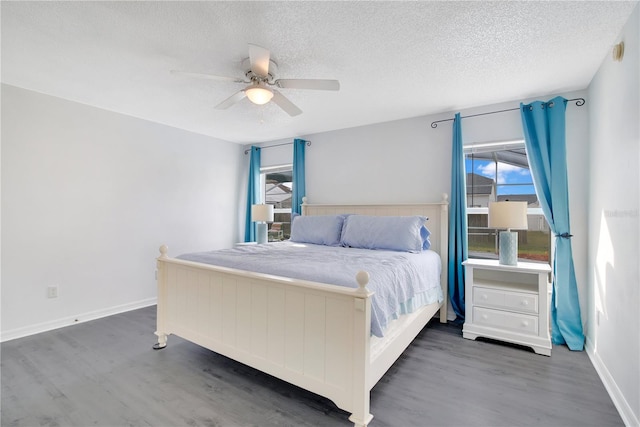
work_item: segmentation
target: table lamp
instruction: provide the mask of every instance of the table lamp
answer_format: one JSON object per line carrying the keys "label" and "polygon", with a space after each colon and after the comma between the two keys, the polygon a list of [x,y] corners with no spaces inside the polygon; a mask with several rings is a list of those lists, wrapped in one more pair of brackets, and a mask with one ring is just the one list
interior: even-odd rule
{"label": "table lamp", "polygon": [[499,235],[499,263],[503,265],[517,265],[518,255],[518,233],[510,231],[513,229],[527,229],[527,202],[521,201],[505,201],[501,202],[489,202],[488,228],[505,229],[507,231],[501,231]]}
{"label": "table lamp", "polygon": [[256,222],[256,241],[259,245],[267,242],[267,236],[268,232],[267,229],[267,222],[274,222],[274,209],[273,205],[265,204],[254,204],[252,206],[251,213],[252,221]]}

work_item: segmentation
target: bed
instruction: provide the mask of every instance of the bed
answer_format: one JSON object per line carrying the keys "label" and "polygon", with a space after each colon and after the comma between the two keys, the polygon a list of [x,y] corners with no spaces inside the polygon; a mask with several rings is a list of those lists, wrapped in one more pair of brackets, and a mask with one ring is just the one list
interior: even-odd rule
{"label": "bed", "polygon": [[435,302],[412,309],[383,325],[381,333],[373,334],[377,310],[375,293],[368,288],[377,279],[364,270],[354,274],[352,287],[323,283],[316,280],[294,278],[169,257],[167,247],[162,245],[157,261],[158,281],[157,330],[158,343],[153,348],[160,349],[167,347],[167,337],[173,334],[329,399],[338,407],[350,413],[349,419],[356,426],[366,426],[373,417],[369,409],[370,391],[426,324],[438,313],[441,322],[447,322],[447,276],[448,202],[446,194],[441,201],[425,204],[379,205],[315,205],[304,202],[302,207],[303,217],[357,216],[358,218],[419,216],[427,218],[429,250],[439,254],[441,298]]}

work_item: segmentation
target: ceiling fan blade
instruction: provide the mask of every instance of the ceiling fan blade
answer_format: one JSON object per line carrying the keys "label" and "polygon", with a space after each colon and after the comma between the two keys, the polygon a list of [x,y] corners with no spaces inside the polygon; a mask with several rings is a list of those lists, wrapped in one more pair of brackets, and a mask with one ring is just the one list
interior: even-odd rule
{"label": "ceiling fan blade", "polygon": [[192,72],[188,72],[176,70],[171,70],[170,73],[174,75],[184,76],[191,77],[208,79],[220,81],[228,81],[240,83],[248,83],[243,80],[238,78],[230,77],[199,73]]}
{"label": "ceiling fan blade", "polygon": [[267,76],[269,71],[270,54],[269,50],[259,46],[253,44],[249,44],[249,55],[251,67],[251,71],[256,74],[260,76]]}
{"label": "ceiling fan blade", "polygon": [[340,88],[340,84],[338,80],[310,79],[279,79],[275,81],[275,85],[281,88],[303,89],[322,90],[329,90],[338,91]]}
{"label": "ceiling fan blade", "polygon": [[296,116],[302,113],[302,110],[300,109],[288,99],[279,92],[275,90],[273,90],[274,97],[271,100],[291,116]]}
{"label": "ceiling fan blade", "polygon": [[233,105],[239,101],[246,97],[246,95],[244,89],[242,90],[237,92],[230,97],[223,101],[217,105],[216,105],[215,109],[226,109]]}

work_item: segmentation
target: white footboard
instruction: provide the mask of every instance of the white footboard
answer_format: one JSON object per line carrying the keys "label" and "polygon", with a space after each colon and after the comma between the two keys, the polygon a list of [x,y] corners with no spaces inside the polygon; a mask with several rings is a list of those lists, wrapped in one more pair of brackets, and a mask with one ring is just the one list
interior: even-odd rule
{"label": "white footboard", "polygon": [[167,248],[163,245],[158,262],[158,343],[155,348],[166,347],[168,335],[175,334],[209,349],[330,399],[340,408],[351,413],[350,420],[361,427],[369,423],[372,417],[369,411],[369,370],[371,294],[365,287],[369,276],[363,272],[358,274],[359,289],[351,289],[207,265],[174,259],[167,256]]}

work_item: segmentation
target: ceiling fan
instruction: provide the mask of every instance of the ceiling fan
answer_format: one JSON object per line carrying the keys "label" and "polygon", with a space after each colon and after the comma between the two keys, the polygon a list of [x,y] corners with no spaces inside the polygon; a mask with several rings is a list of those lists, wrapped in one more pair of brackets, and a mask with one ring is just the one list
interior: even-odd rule
{"label": "ceiling fan", "polygon": [[294,104],[277,90],[271,88],[274,86],[280,88],[323,90],[331,90],[336,91],[340,89],[339,80],[309,79],[276,79],[277,65],[270,57],[270,51],[262,47],[249,43],[249,57],[242,62],[242,67],[245,71],[245,78],[238,78],[172,70],[171,73],[193,77],[247,84],[245,88],[237,92],[217,105],[215,109],[226,109],[246,97],[255,104],[262,105],[272,101],[291,116],[297,116],[303,111]]}

